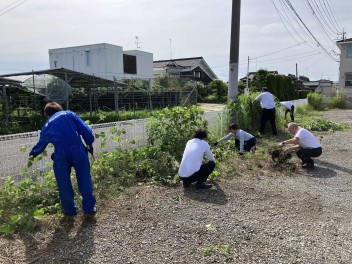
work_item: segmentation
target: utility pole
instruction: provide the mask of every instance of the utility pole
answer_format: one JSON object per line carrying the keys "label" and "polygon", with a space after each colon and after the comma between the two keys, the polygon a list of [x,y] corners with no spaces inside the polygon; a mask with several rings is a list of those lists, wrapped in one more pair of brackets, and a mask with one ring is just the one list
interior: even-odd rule
{"label": "utility pole", "polygon": [[296,99],[299,99],[299,95],[298,88],[299,83],[298,70],[298,65],[296,62]]}
{"label": "utility pole", "polygon": [[230,52],[229,71],[228,94],[228,101],[232,100],[236,100],[238,95],[238,79],[239,49],[240,27],[240,12],[241,0],[232,0],[232,8],[231,29],[231,33]]}
{"label": "utility pole", "polygon": [[249,92],[249,60],[250,60],[248,55],[247,70],[246,83],[246,87],[245,94],[248,94]]}
{"label": "utility pole", "polygon": [[172,40],[173,39],[169,38],[170,44],[170,61],[172,58]]}

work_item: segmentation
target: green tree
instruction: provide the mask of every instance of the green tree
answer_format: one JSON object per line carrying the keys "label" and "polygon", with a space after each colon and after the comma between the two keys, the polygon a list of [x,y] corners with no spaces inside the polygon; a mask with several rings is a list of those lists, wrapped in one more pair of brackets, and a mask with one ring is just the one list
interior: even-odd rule
{"label": "green tree", "polygon": [[239,95],[244,94],[244,91],[246,87],[246,84],[241,81],[239,81],[238,84],[238,93]]}
{"label": "green tree", "polygon": [[285,90],[284,83],[284,76],[282,75],[277,75],[275,76],[276,82],[276,95],[275,93],[276,97],[280,100],[278,101],[283,101],[284,99],[284,95],[285,93],[284,88]]}
{"label": "green tree", "polygon": [[277,94],[277,84],[276,79],[274,74],[268,74],[267,77],[267,87],[268,87],[270,92],[274,95],[276,96]]}
{"label": "green tree", "polygon": [[299,80],[304,81],[310,81],[308,77],[301,75],[303,76],[299,76]]}
{"label": "green tree", "polygon": [[161,91],[168,90],[169,88],[169,81],[167,76],[165,75],[158,75],[154,80],[152,88],[155,91]]}
{"label": "green tree", "polygon": [[130,90],[148,90],[148,85],[147,81],[140,79],[128,79],[124,81],[128,86]]}
{"label": "green tree", "polygon": [[267,79],[268,71],[265,69],[259,69],[255,74],[249,85],[250,85],[251,89],[251,91],[260,91],[263,86],[267,86]]}
{"label": "green tree", "polygon": [[228,90],[228,86],[226,83],[221,80],[217,79],[218,80],[213,80],[209,85],[208,83],[208,87],[210,90],[212,95],[215,95],[216,97],[219,102],[226,101]]}

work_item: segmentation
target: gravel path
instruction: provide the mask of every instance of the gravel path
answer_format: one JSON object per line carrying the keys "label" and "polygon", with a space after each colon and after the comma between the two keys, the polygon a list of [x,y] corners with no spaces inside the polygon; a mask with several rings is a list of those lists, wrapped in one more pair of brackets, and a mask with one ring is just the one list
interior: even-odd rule
{"label": "gravel path", "polygon": [[[316,168],[308,171],[299,170],[298,174],[284,175],[273,175],[262,170],[251,170],[251,176],[236,175],[232,178],[222,178],[212,190],[183,190],[181,186],[174,188],[147,186],[137,186],[115,201],[111,201],[111,207],[99,212],[96,222],[86,222],[78,218],[73,225],[59,226],[55,229],[49,228],[33,234],[11,239],[0,238],[0,263],[185,263],[328,263],[352,263],[352,240],[351,236],[352,202],[352,154],[352,129],[333,133],[322,133],[323,155],[316,159]],[[325,117],[333,121],[348,123],[352,128],[352,110],[336,110],[325,112]]]}

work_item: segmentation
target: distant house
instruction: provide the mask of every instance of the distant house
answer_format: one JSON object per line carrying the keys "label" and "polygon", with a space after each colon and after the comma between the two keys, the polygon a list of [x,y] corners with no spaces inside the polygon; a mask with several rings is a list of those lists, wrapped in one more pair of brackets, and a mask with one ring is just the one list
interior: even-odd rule
{"label": "distant house", "polygon": [[154,76],[167,75],[169,78],[174,76],[178,78],[186,80],[189,79],[203,82],[205,85],[216,79],[218,79],[216,75],[202,57],[194,57],[190,58],[186,58],[166,60],[153,61]]}
{"label": "distant house", "polygon": [[[255,77],[256,72],[248,72],[248,77],[249,83],[252,79],[253,81],[254,75]],[[247,83],[247,74],[246,76],[239,79],[241,81],[245,84]],[[278,72],[276,71],[267,71],[268,74],[278,74]]]}
{"label": "distant house", "polygon": [[131,50],[123,51],[123,47],[104,43],[96,44],[61,48],[53,49],[49,49],[49,55],[50,69],[56,69],[63,68],[99,77],[110,80],[117,79],[117,80],[130,79],[141,79],[152,80],[153,76],[153,55],[154,54],[137,50]]}
{"label": "distant house", "polygon": [[340,50],[340,58],[339,77],[339,88],[343,88],[348,96],[348,97],[352,97],[352,38],[348,38],[350,39],[346,39],[338,41],[336,43]]}

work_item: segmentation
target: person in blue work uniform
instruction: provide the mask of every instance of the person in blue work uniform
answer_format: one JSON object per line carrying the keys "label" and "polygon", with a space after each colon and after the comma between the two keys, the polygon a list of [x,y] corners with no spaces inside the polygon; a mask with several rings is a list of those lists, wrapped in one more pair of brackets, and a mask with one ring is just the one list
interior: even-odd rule
{"label": "person in blue work uniform", "polygon": [[235,139],[235,147],[240,152],[238,153],[243,154],[246,150],[247,152],[255,148],[256,143],[256,139],[254,136],[247,132],[243,130],[239,129],[237,124],[231,124],[229,127],[230,133],[213,144],[217,146],[220,142],[228,140],[232,137],[236,138]]}
{"label": "person in blue work uniform", "polygon": [[[71,168],[74,167],[79,190],[82,197],[82,206],[84,214],[89,215],[95,215],[96,211],[96,200],[93,194],[92,180],[90,172],[90,166],[88,156],[88,151],[93,155],[93,147],[94,137],[91,129],[73,111],[64,111],[58,103],[54,102],[48,102],[44,109],[45,114],[49,117],[42,129],[38,143],[32,149],[29,155],[35,157],[42,153],[50,142],[54,145],[54,152],[52,158],[54,162],[53,166],[63,211],[66,216],[75,216],[77,213],[77,208],[74,199],[74,192],[71,181]],[[82,143],[82,137],[85,142],[87,147]]]}

